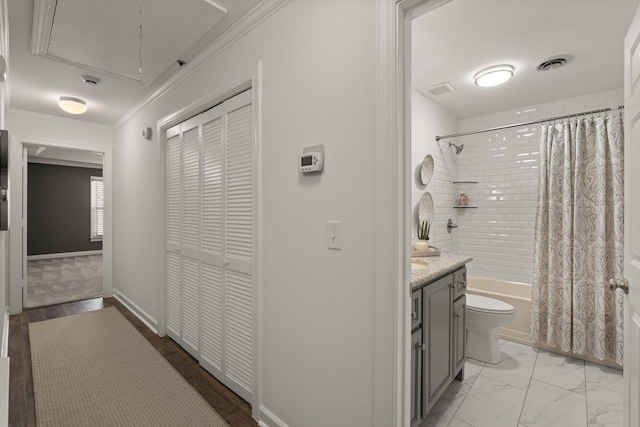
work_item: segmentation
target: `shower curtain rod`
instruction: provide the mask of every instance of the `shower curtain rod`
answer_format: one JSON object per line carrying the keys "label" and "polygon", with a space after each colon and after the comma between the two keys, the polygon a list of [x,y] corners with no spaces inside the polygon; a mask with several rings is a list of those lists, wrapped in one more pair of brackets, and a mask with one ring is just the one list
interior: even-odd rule
{"label": "shower curtain rod", "polygon": [[507,125],[474,131],[470,131],[435,137],[436,143],[442,139],[464,136],[500,130],[511,128],[543,123],[556,120],[586,115],[624,109],[624,105],[621,105],[616,108],[606,108],[566,115],[558,116],[540,120],[515,124]]}

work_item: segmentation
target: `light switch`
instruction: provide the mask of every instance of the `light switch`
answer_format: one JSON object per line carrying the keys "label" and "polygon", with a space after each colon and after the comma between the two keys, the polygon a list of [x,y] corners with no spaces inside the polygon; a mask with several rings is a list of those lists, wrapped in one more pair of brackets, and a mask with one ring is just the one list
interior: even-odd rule
{"label": "light switch", "polygon": [[328,221],[327,226],[327,243],[329,249],[336,249],[341,250],[342,246],[341,221]]}

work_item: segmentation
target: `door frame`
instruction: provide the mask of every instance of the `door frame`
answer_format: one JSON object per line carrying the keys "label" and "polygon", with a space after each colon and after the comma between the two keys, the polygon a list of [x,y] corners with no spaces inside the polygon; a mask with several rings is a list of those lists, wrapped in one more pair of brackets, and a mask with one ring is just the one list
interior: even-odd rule
{"label": "door frame", "polygon": [[[258,369],[261,365],[261,330],[259,321],[262,310],[261,298],[262,256],[262,192],[261,167],[262,162],[261,93],[261,84],[262,64],[259,60],[255,65],[240,73],[232,79],[202,97],[157,121],[156,129],[160,144],[158,152],[158,181],[161,191],[156,208],[159,240],[156,253],[158,265],[165,266],[166,240],[165,212],[166,198],[165,192],[166,174],[166,130],[198,114],[219,104],[248,89],[252,88],[253,134],[253,222],[253,263],[252,270],[254,291],[253,296],[253,315],[252,319],[253,341],[252,370],[253,374],[252,395],[252,414],[255,419],[260,419],[260,377]],[[159,289],[157,300],[159,308],[157,322],[158,335],[165,336],[166,332],[166,279],[165,268],[159,271]]]}
{"label": "door frame", "polygon": [[[410,287],[411,193],[411,178],[410,174],[411,152],[411,21],[416,18],[452,0],[378,0],[377,6],[376,91],[376,207],[375,227],[378,240],[375,246],[375,323],[376,342],[374,350],[376,355],[374,384],[379,385],[374,388],[374,418],[376,426],[405,426],[410,424],[410,373],[411,369],[410,350],[411,336],[410,315],[411,291]],[[393,384],[394,400],[389,402],[385,385]],[[389,306],[390,291],[389,283],[393,284],[393,305]],[[395,325],[383,324],[390,318],[394,319]],[[388,372],[389,365],[394,367],[390,379]]]}
{"label": "door frame", "polygon": [[65,141],[60,141],[22,135],[10,135],[9,170],[11,194],[10,213],[11,226],[9,232],[9,305],[11,314],[20,314],[23,309],[23,292],[26,279],[27,251],[26,240],[27,225],[26,221],[27,209],[26,197],[27,193],[26,171],[23,171],[23,153],[27,146],[37,145],[44,147],[58,148],[99,153],[103,154],[103,177],[105,197],[103,250],[103,296],[107,298],[113,296],[113,229],[112,225],[113,205],[113,147],[97,147]]}

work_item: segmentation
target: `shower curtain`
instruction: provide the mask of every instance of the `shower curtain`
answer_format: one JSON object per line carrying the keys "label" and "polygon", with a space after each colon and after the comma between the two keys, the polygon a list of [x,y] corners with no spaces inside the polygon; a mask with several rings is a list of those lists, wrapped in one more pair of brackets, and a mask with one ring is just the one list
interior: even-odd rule
{"label": "shower curtain", "polygon": [[623,117],[620,112],[607,117],[587,118],[541,127],[539,184],[535,227],[534,268],[531,313],[531,336],[534,341],[540,341],[568,352],[592,355],[601,360],[610,357],[621,365],[623,361],[623,290],[609,290],[609,278],[623,278]]}

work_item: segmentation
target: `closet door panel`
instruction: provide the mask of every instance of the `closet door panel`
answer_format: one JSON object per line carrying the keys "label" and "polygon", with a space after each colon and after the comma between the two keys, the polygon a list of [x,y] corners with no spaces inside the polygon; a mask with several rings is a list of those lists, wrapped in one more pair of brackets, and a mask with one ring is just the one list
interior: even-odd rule
{"label": "closet door panel", "polygon": [[253,229],[252,218],[253,214],[252,193],[252,187],[253,174],[252,159],[253,133],[251,120],[252,116],[251,104],[249,104],[230,112],[227,117],[228,127],[226,161],[226,256],[250,262],[252,257],[253,241]]}
{"label": "closet door panel", "polygon": [[182,263],[182,339],[190,348],[186,349],[196,357],[199,351],[200,323],[200,262],[183,255]]}
{"label": "closet door panel", "polygon": [[180,338],[181,334],[181,258],[179,253],[181,238],[181,170],[180,125],[167,131],[168,138],[166,143],[165,160],[166,182],[166,207],[165,211],[166,219],[166,243],[165,264],[166,286],[166,323],[167,333],[174,338]]}
{"label": "closet door panel", "polygon": [[249,275],[228,271],[226,277],[226,320],[225,324],[226,332],[226,349],[225,356],[226,372],[229,377],[250,393],[252,388],[252,378],[253,336],[252,319],[253,313],[251,304],[253,292],[252,279]]}
{"label": "closet door panel", "polygon": [[180,268],[181,260],[178,254],[167,252],[166,257],[166,328],[169,335],[175,338],[179,338],[181,334],[181,279]]}
{"label": "closet door panel", "polygon": [[218,371],[222,371],[222,356],[223,352],[222,347],[223,342],[222,338],[224,334],[222,321],[223,317],[222,280],[222,269],[216,266],[203,264],[202,269],[202,294],[201,347],[201,357]]}
{"label": "closet door panel", "polygon": [[195,127],[183,133],[183,173],[182,202],[182,242],[183,246],[193,249],[199,252],[200,246],[200,160],[199,128]]}
{"label": "closet door panel", "polygon": [[203,165],[202,184],[203,188],[202,197],[202,251],[206,257],[206,262],[221,266],[222,262],[223,234],[223,202],[222,193],[223,161],[223,143],[224,135],[223,120],[220,109],[215,109],[211,113],[218,113],[202,125],[202,149]]}

